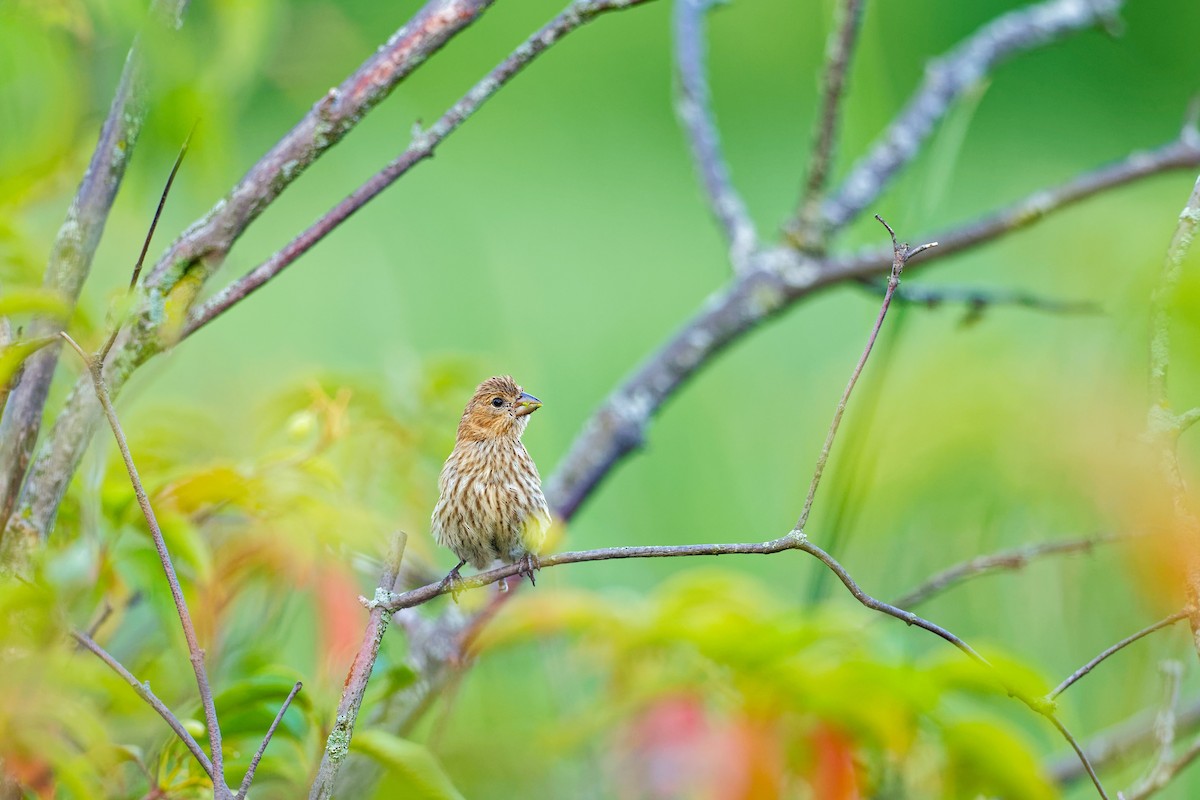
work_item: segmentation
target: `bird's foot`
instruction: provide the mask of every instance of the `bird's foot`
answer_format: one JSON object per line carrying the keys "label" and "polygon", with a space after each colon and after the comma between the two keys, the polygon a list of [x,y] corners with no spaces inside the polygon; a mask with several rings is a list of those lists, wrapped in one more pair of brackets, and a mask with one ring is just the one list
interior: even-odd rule
{"label": "bird's foot", "polygon": [[541,569],[540,563],[537,555],[531,552],[526,552],[519,561],[518,575],[527,576],[530,580],[532,585],[536,585],[535,572]]}
{"label": "bird's foot", "polygon": [[458,601],[459,594],[466,589],[465,582],[460,573],[461,568],[465,565],[466,561],[460,561],[458,565],[451,570],[443,579],[439,585],[439,592],[449,591],[456,605]]}

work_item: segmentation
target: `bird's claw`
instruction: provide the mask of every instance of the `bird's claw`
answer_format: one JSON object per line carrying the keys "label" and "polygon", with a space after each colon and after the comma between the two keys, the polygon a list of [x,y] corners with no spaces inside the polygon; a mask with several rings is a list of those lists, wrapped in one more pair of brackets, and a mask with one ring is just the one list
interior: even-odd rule
{"label": "bird's claw", "polygon": [[457,605],[459,595],[466,589],[465,582],[460,573],[461,563],[448,573],[439,584],[439,592],[444,592],[448,590],[451,595],[453,600]]}
{"label": "bird's claw", "polygon": [[523,576],[527,576],[530,580],[532,585],[536,586],[535,571],[540,570],[541,566],[537,555],[531,552],[527,552],[518,562],[518,575]]}

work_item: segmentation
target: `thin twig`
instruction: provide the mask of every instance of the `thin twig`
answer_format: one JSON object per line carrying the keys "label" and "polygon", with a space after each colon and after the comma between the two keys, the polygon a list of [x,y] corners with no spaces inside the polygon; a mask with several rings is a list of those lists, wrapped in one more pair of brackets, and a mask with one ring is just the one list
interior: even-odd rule
{"label": "thin twig", "polygon": [[92,652],[124,680],[167,724],[193,756],[209,778],[213,778],[213,764],[196,741],[179,720],[145,684],[139,681],[115,658],[105,650],[88,634],[72,630],[70,635],[75,639],[79,646]]}
{"label": "thin twig", "polygon": [[915,606],[967,579],[987,573],[1022,569],[1031,562],[1047,556],[1082,552],[1089,553],[1098,545],[1125,540],[1130,537],[1115,534],[1029,545],[973,558],[950,567],[936,574],[920,585],[892,602],[903,609]]}
{"label": "thin twig", "polygon": [[267,748],[292,701],[302,688],[302,682],[297,681],[283,702],[276,716],[267,731],[259,747],[252,758],[247,771],[236,795],[236,800],[244,800],[253,781],[256,770]]}
{"label": "thin twig", "polygon": [[230,284],[192,312],[182,333],[187,337],[244,299],[277,275],[356,212],[420,162],[433,156],[438,145],[499,90],[539,55],[564,36],[602,13],[641,4],[652,0],[578,0],[532,36],[482,79],[428,130],[417,133],[407,149],[266,261]]}
{"label": "thin twig", "polygon": [[[373,670],[384,635],[391,619],[391,614],[377,604],[370,608],[362,644],[351,666],[336,713],[334,725],[328,736],[319,767],[310,790],[310,800],[327,800],[332,797],[340,768],[349,753],[350,743],[369,679]],[[376,598],[388,595],[394,590],[407,543],[407,534],[403,531],[396,531],[376,592]]]}
{"label": "thin twig", "polygon": [[827,41],[822,87],[822,100],[815,141],[810,157],[806,181],[795,221],[790,230],[793,239],[801,248],[821,250],[825,247],[821,212],[821,204],[832,165],[847,76],[857,41],[866,0],[841,0],[837,7],[837,22]]}
{"label": "thin twig", "polygon": [[872,146],[869,152],[856,163],[836,194],[825,202],[823,209],[824,223],[831,229],[840,228],[855,218],[878,198],[894,176],[916,156],[937,123],[960,95],[981,80],[999,63],[1018,53],[1054,42],[1072,33],[1090,28],[1111,19],[1122,5],[1122,0],[1049,0],[998,16],[945,55],[928,63],[922,85]]}
{"label": "thin twig", "polygon": [[[150,245],[166,201],[196,128],[198,120],[189,131],[182,145],[165,184],[141,249],[132,272],[126,295],[132,295],[136,287]],[[98,361],[102,366],[116,340],[121,326],[120,320],[114,320],[113,329],[97,356]]]}
{"label": "thin twig", "polygon": [[[747,554],[768,555],[790,550],[799,550],[816,558],[834,573],[855,599],[865,607],[925,630],[948,642],[989,672],[1006,692],[1052,723],[1072,746],[1103,798],[1108,799],[1088,759],[1069,732],[1055,716],[1052,704],[1025,694],[1008,682],[990,662],[963,640],[948,630],[914,613],[876,599],[861,588],[846,569],[831,555],[813,543],[798,529],[778,538],[764,542],[651,546],[626,546],[553,554],[540,558],[540,566],[544,569],[567,564],[633,558],[666,558]],[[446,583],[439,581],[398,594],[381,593],[366,605],[373,611],[381,610],[391,613],[421,605],[450,590]],[[520,564],[509,564],[463,578],[462,589],[471,589],[489,585],[518,574]]]}
{"label": "thin twig", "polygon": [[678,87],[676,109],[691,149],[694,162],[712,212],[723,230],[728,243],[730,260],[736,272],[744,272],[749,266],[749,257],[757,246],[757,233],[745,204],[733,184],[721,149],[720,138],[712,109],[711,95],[707,78],[705,34],[705,16],[719,0],[676,0],[674,19],[676,66]]}
{"label": "thin twig", "polygon": [[123,430],[104,384],[100,365],[85,352],[67,333],[63,332],[61,336],[78,354],[91,374],[96,395],[102,406],[125,464],[136,498],[145,518],[168,583],[185,638],[205,716],[211,751],[213,784],[218,798],[232,796],[224,781],[222,743],[212,692],[204,661],[204,650],[200,647],[188,608],[160,527],[135,465]]}
{"label": "thin twig", "polygon": [[898,244],[894,230],[877,214],[876,219],[887,229],[893,245],[893,260],[887,286],[882,304],[866,345],[853,371],[846,387],[839,401],[816,465],[802,512],[795,526],[797,530],[803,530],[807,523],[828,458],[850,396],[864,368],[878,336],[895,292],[899,284],[899,278],[908,259],[914,255],[937,246],[937,242],[932,242],[910,250],[908,243]]}
{"label": "thin twig", "polygon": [[1087,675],[1102,662],[1119,651],[1140,639],[1154,632],[1184,619],[1188,616],[1186,611],[1179,611],[1121,640],[1100,653],[1065,679],[1048,695],[1048,699],[1054,700],[1075,683]]}

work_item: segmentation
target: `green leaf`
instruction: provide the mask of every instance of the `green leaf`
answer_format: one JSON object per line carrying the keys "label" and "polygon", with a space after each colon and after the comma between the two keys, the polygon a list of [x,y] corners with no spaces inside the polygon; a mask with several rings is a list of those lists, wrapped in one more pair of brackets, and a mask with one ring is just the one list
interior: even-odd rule
{"label": "green leaf", "polygon": [[16,372],[27,358],[45,346],[56,340],[57,336],[50,336],[31,340],[16,342],[0,349],[0,387],[7,386]]}
{"label": "green leaf", "polygon": [[6,317],[24,314],[38,314],[57,319],[65,319],[70,313],[70,307],[57,292],[38,287],[36,288],[20,288],[7,290],[0,299],[0,316]]}
{"label": "green leaf", "polygon": [[374,760],[389,770],[393,779],[387,783],[389,796],[400,796],[417,800],[463,800],[463,796],[454,786],[433,754],[424,746],[398,737],[384,731],[368,729],[356,732],[351,742],[351,750],[358,752]]}

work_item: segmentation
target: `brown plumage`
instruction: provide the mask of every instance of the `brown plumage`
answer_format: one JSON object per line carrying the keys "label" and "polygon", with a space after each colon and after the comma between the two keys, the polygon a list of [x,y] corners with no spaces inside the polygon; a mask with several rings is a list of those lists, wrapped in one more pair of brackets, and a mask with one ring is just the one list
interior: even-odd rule
{"label": "brown plumage", "polygon": [[522,564],[521,573],[533,578],[539,551],[551,520],[537,468],[520,440],[530,416],[542,403],[527,393],[509,376],[496,376],[482,382],[466,406],[458,427],[455,445],[444,466],[439,479],[440,496],[432,516],[432,529],[437,542],[453,551],[461,561],[444,579],[452,585],[460,580],[459,570],[465,563],[481,570],[496,560]]}

